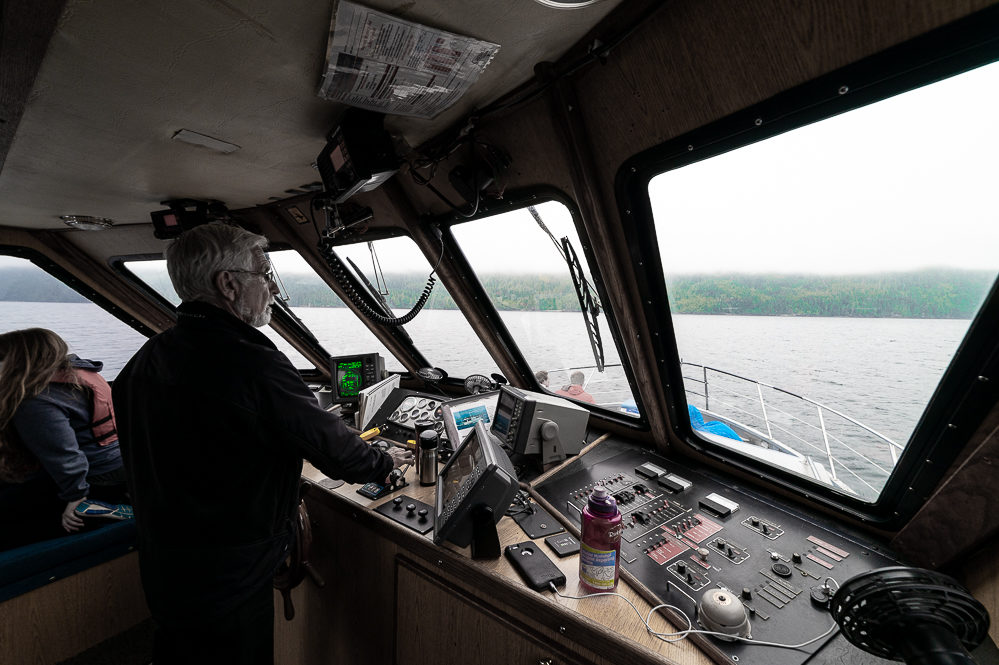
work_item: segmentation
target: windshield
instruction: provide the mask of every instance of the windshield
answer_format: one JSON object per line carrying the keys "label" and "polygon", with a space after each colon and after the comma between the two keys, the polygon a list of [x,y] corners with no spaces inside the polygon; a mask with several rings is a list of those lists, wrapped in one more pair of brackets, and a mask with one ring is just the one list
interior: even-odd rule
{"label": "windshield", "polygon": [[[597,299],[594,283],[569,210],[560,202],[548,201],[531,209],[525,208],[452,226],[452,233],[531,368],[542,380],[542,385],[550,392],[583,402],[596,404],[630,416],[638,416],[638,411],[605,315],[602,311],[588,320],[583,317],[579,298],[565,258],[564,237],[579,262],[579,270],[592,298]],[[589,334],[593,328],[599,344]],[[603,353],[594,353],[597,346]]]}
{"label": "windshield", "polygon": [[660,175],[650,181],[649,190],[692,428],[706,443],[738,451],[868,501],[876,501],[999,271],[999,219],[994,198],[994,155],[999,153],[999,65],[994,64]]}
{"label": "windshield", "polygon": [[[376,352],[381,354],[389,371],[405,371],[403,364],[390,353],[374,334],[343,302],[295,250],[279,250],[268,254],[291,310],[313,334],[328,353],[337,356]],[[451,299],[443,285],[438,282],[424,309],[404,329],[429,362],[455,376],[498,372],[498,368]],[[396,238],[338,246],[335,251],[345,262],[349,259],[384,298],[396,316],[404,315],[418,299],[432,267],[409,237]],[[164,259],[127,261],[125,267],[175,306],[181,302],[171,286]],[[289,357],[298,369],[312,369],[312,364],[268,325],[261,330]],[[375,263],[381,267],[381,274],[373,268]]]}
{"label": "windshield", "polygon": [[[499,372],[498,368],[440,281],[437,281],[429,298],[420,313],[403,327],[420,351],[431,365],[443,369],[451,376],[462,377],[472,374],[487,374]],[[396,317],[404,316],[417,302],[426,285],[433,267],[408,235],[395,238],[335,246],[336,253],[348,266],[352,262],[373,288],[382,295]]]}

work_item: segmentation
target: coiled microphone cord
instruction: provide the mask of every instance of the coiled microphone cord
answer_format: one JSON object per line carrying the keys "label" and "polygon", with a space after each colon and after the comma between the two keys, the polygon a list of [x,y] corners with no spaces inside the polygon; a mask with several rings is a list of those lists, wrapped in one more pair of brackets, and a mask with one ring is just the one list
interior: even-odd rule
{"label": "coiled microphone cord", "polygon": [[334,250],[332,243],[325,238],[319,241],[319,248],[324,258],[327,262],[336,280],[344,291],[353,305],[368,319],[381,325],[392,326],[402,326],[413,320],[422,309],[428,300],[433,290],[436,279],[432,271],[422,293],[411,310],[401,317],[388,317],[374,309],[357,289],[354,281],[349,275],[346,267]]}

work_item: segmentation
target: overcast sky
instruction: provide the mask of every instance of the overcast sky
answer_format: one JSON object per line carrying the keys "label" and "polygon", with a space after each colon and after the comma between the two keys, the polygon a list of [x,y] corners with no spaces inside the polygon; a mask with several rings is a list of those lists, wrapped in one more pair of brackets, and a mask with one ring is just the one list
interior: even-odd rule
{"label": "overcast sky", "polygon": [[791,272],[836,274],[906,270],[938,266],[996,270],[999,262],[999,63],[656,177],[649,186],[664,264],[669,273],[730,272]]}

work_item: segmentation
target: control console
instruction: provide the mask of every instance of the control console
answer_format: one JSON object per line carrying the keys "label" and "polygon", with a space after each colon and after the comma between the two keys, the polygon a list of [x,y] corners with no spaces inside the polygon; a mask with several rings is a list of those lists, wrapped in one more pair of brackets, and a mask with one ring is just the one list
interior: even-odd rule
{"label": "control console", "polygon": [[[795,645],[827,632],[834,625],[827,604],[838,585],[859,573],[898,563],[890,554],[854,535],[847,535],[832,522],[799,513],[746,488],[740,488],[631,444],[610,440],[581,456],[535,487],[538,493],[578,527],[588,494],[595,485],[603,485],[616,498],[622,517],[621,568],[635,577],[654,601],[679,607],[698,629],[748,637],[755,641]],[[776,648],[720,638],[707,638],[731,662],[777,665],[797,665],[804,662],[836,633],[832,630],[824,638],[798,649]]]}

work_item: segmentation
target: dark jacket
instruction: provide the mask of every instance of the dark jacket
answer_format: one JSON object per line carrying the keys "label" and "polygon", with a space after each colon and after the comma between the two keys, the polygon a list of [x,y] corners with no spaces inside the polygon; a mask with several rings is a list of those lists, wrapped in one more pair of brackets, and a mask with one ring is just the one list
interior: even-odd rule
{"label": "dark jacket", "polygon": [[320,408],[315,397],[288,359],[265,335],[222,310],[204,303],[183,303],[178,310],[178,325],[146,342],[116,378],[113,388],[119,435],[139,533],[141,573],[152,613],[200,613],[207,617],[221,615],[269,580],[286,553],[292,512],[297,507],[299,483],[304,457],[327,475],[354,483],[384,479],[392,469],[392,459],[350,432],[339,417]]}
{"label": "dark jacket", "polygon": [[[54,480],[59,489],[59,498],[65,501],[75,501],[88,495],[89,487],[87,476],[110,473],[122,466],[118,443],[99,445],[94,436],[91,423],[93,408],[91,396],[87,390],[79,386],[52,382],[39,395],[22,401],[11,420],[25,448],[37,458],[45,472]],[[71,354],[70,365],[78,371],[99,372],[103,366],[101,362],[81,359]]]}

